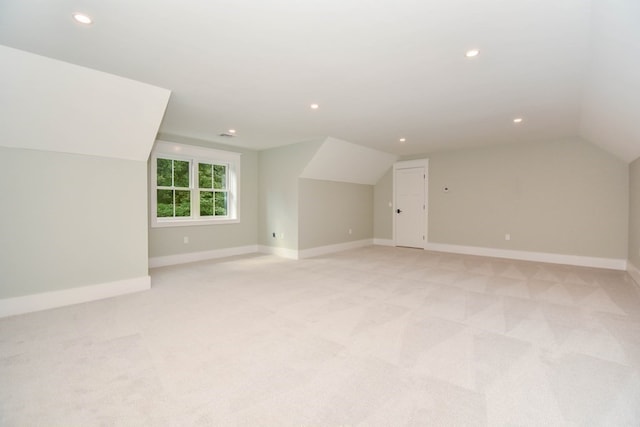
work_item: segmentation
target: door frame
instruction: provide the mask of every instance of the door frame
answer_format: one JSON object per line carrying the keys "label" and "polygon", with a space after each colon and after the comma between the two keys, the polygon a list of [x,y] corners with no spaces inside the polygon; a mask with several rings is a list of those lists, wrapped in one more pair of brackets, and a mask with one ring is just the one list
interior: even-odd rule
{"label": "door frame", "polygon": [[423,231],[424,234],[423,249],[425,248],[428,241],[429,202],[428,196],[429,178],[429,159],[427,158],[414,160],[402,161],[395,162],[393,166],[392,183],[392,198],[393,202],[392,211],[392,227],[393,245],[397,247],[396,234],[396,220],[397,216],[396,211],[397,210],[396,203],[396,171],[402,169],[406,169],[423,167],[425,175],[424,196],[425,203]]}

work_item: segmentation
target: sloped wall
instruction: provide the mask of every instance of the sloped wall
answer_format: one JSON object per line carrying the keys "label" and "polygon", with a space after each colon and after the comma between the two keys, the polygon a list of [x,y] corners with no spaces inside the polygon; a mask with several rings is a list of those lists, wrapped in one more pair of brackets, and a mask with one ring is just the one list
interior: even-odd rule
{"label": "sloped wall", "polygon": [[361,184],[374,185],[391,165],[395,162],[398,156],[377,150],[344,141],[329,137],[325,140],[305,167],[300,177],[310,179]]}
{"label": "sloped wall", "polygon": [[580,131],[582,137],[614,153],[623,160],[630,162],[640,155],[640,127],[638,123],[638,111],[640,111],[640,81],[637,76],[640,69],[640,27],[640,3],[636,0],[591,0],[591,40],[590,61],[586,80]]}
{"label": "sloped wall", "polygon": [[0,88],[0,146],[41,150],[143,161],[147,159],[159,128],[171,91],[143,83],[18,50],[0,45]]}

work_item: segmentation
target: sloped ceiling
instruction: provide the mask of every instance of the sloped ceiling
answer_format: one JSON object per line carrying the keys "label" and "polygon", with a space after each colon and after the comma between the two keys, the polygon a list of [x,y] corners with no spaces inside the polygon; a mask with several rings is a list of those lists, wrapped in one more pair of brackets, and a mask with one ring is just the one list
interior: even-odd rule
{"label": "sloped ceiling", "polygon": [[[250,148],[261,149],[327,136],[399,155],[491,144],[547,140],[581,135],[628,160],[640,155],[636,124],[627,120],[640,94],[630,75],[639,74],[636,45],[618,32],[617,25],[623,20],[627,29],[640,28],[637,0],[498,0],[466,1],[383,0],[372,2],[357,0],[240,0],[221,2],[207,0],[138,2],[83,0],[37,1],[5,0],[0,4],[0,43],[173,90],[161,128],[162,132],[228,143],[217,135],[234,128],[237,132],[231,143]],[[85,27],[72,21],[71,14],[79,10],[91,15],[95,23]],[[463,54],[470,48],[480,48],[480,56],[470,59]],[[635,49],[634,60],[617,55],[628,48]],[[607,64],[612,55],[624,69]],[[512,123],[516,115],[525,118],[519,126]],[[621,116],[611,114],[614,109],[627,111]],[[311,102],[321,105],[317,110],[308,109]],[[637,40],[637,29],[628,33]]]}
{"label": "sloped ceiling", "polygon": [[398,156],[332,138],[327,138],[318,149],[299,177],[313,179],[363,184],[374,185],[393,164]]}
{"label": "sloped ceiling", "polygon": [[127,79],[14,49],[0,46],[0,94],[0,146],[51,151],[145,161],[148,157],[169,98],[170,91]]}
{"label": "sloped ceiling", "polygon": [[604,0],[592,0],[592,43],[591,47],[580,132],[584,138],[607,149],[630,163],[640,155],[640,1]]}

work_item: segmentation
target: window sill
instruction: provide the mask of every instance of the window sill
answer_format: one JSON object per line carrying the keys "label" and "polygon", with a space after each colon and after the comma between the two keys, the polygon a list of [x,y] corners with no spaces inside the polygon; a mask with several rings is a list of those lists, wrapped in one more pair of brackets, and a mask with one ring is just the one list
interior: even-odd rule
{"label": "window sill", "polygon": [[195,226],[212,225],[233,224],[240,223],[240,219],[201,219],[197,220],[191,219],[177,220],[171,219],[173,220],[157,220],[152,222],[151,227],[154,228],[177,227],[184,226]]}

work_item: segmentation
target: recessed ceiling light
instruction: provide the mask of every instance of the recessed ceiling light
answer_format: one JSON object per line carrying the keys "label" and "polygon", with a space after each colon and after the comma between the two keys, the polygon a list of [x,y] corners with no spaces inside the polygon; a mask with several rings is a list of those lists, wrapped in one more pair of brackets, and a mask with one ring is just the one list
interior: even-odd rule
{"label": "recessed ceiling light", "polygon": [[236,132],[236,130],[234,129],[230,129],[227,131],[231,134],[235,134]]}
{"label": "recessed ceiling light", "polygon": [[472,58],[478,56],[480,52],[478,49],[471,49],[466,52],[465,55],[468,58]]}
{"label": "recessed ceiling light", "polygon": [[92,23],[92,20],[88,15],[80,13],[75,13],[72,15],[74,20],[79,23],[88,25]]}
{"label": "recessed ceiling light", "polygon": [[406,138],[400,138],[399,141],[402,142],[406,142]]}
{"label": "recessed ceiling light", "polygon": [[314,110],[319,108],[319,105],[315,103],[313,104],[311,104],[310,107],[311,109],[315,109]]}
{"label": "recessed ceiling light", "polygon": [[523,118],[519,117],[518,118],[514,118],[513,121],[514,124],[519,124],[523,122]]}

